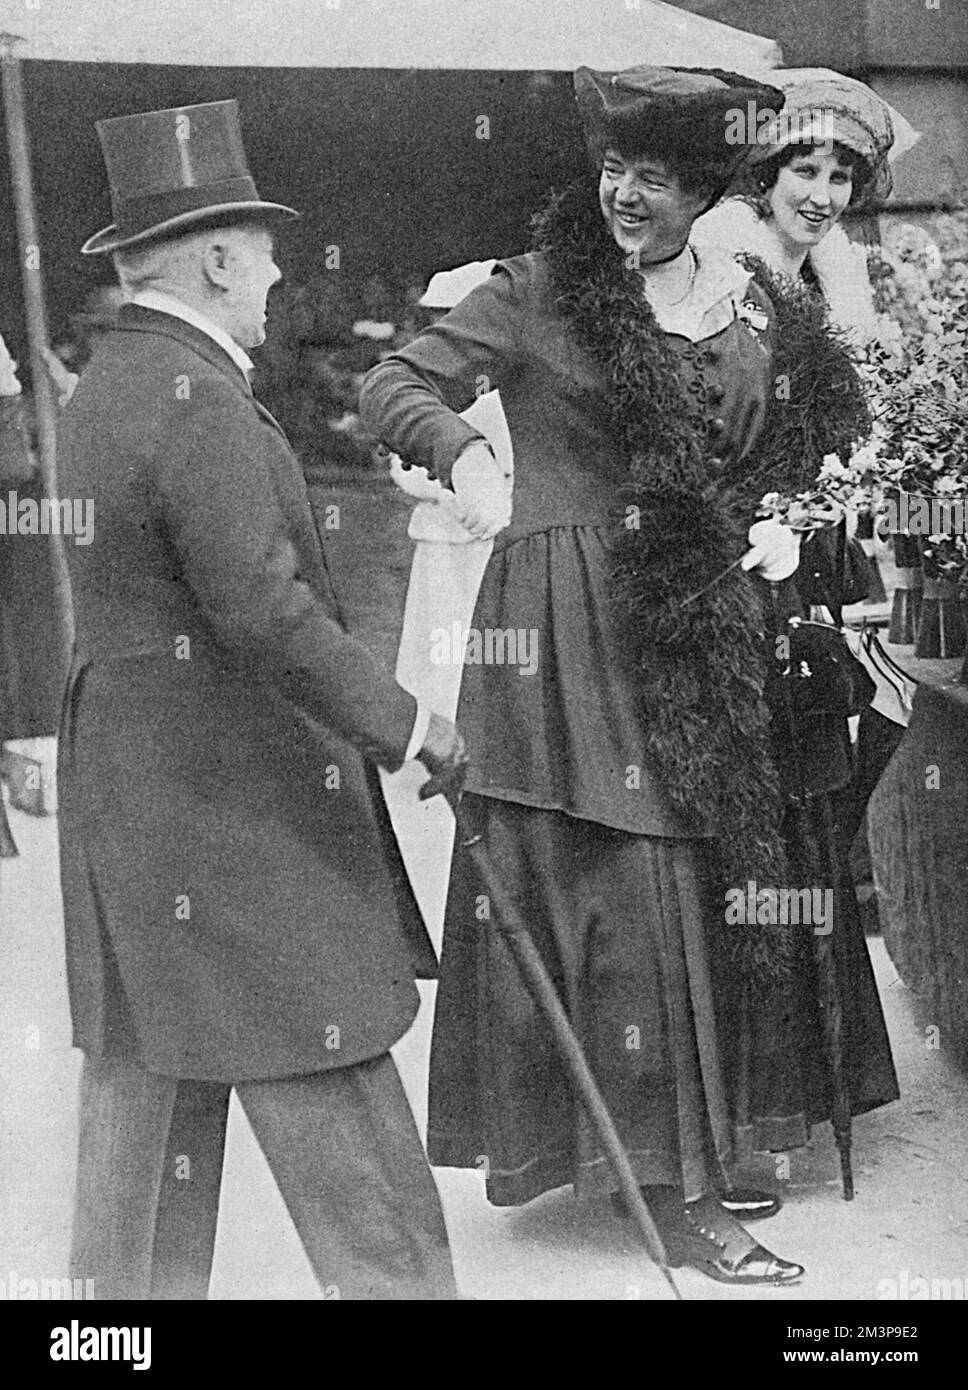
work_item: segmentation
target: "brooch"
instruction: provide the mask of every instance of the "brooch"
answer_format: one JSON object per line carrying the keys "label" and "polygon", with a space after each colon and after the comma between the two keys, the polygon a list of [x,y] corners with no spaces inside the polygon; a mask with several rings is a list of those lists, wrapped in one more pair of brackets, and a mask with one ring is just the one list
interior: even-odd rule
{"label": "brooch", "polygon": [[737,315],[754,334],[765,332],[769,324],[769,317],[766,311],[760,308],[754,300],[746,300],[737,308]]}

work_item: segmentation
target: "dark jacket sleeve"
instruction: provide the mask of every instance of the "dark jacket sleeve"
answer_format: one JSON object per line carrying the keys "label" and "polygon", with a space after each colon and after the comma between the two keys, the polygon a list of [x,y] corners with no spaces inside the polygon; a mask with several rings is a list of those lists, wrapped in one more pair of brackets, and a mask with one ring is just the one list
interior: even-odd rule
{"label": "dark jacket sleeve", "polygon": [[362,644],[348,634],[329,616],[315,591],[298,573],[296,555],[276,492],[267,450],[260,447],[255,425],[231,388],[202,383],[194,388],[191,412],[171,435],[153,470],[153,488],[160,519],[180,562],[182,575],[217,641],[274,686],[312,718],[345,738],[367,757],[393,771],[402,764],[416,717],[416,701],[381,667]]}
{"label": "dark jacket sleeve", "polygon": [[409,463],[423,467],[447,485],[453,463],[469,444],[484,437],[459,416],[481,395],[502,385],[520,362],[525,323],[531,299],[532,257],[519,257],[498,264],[493,275],[440,321],[413,340],[405,349],[386,358],[369,373],[360,392],[360,413],[369,430]]}

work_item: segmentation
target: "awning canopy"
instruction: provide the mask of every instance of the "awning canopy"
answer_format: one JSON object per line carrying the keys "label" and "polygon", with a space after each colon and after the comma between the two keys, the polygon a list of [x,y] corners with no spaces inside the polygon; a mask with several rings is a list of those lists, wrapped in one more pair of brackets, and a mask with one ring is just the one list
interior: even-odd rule
{"label": "awning canopy", "polygon": [[35,8],[21,0],[0,0],[0,29],[26,38],[25,58],[79,62],[144,63],[180,65],[407,69],[411,68],[564,71],[583,63],[603,69],[617,69],[644,62],[747,69],[776,67],[783,60],[778,44],[656,0],[548,0],[540,5],[523,0],[260,0],[60,0],[39,0]]}

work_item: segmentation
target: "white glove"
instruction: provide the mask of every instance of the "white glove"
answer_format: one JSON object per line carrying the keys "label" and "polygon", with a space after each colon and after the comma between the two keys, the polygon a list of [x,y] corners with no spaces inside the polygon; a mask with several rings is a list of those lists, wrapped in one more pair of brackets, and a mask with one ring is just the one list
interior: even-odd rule
{"label": "white glove", "polygon": [[22,389],[21,384],[16,375],[17,364],[12,358],[1,335],[0,337],[0,396],[15,396],[20,394]]}
{"label": "white glove", "polygon": [[754,570],[765,580],[776,582],[787,578],[794,573],[799,564],[800,538],[799,534],[773,517],[756,522],[749,530],[748,539],[752,548],[742,557],[741,568],[747,571]]}
{"label": "white glove", "polygon": [[455,496],[453,515],[476,539],[489,540],[510,523],[512,506],[510,488],[499,464],[488,446],[479,441],[468,446],[455,462],[452,469],[452,484]]}

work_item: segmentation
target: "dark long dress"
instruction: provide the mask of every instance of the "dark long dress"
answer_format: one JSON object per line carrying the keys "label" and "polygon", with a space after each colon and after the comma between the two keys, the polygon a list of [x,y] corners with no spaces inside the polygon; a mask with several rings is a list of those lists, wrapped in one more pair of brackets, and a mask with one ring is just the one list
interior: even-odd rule
{"label": "dark long dress", "polygon": [[[647,754],[641,715],[610,605],[610,550],[627,463],[610,431],[602,371],[574,342],[555,306],[544,257],[531,254],[509,261],[444,320],[370,373],[360,401],[364,416],[393,450],[447,478],[451,462],[477,434],[453,413],[467,408],[482,383],[499,388],[515,451],[514,519],[495,541],[472,624],[475,631],[524,634],[538,653],[533,674],[505,662],[465,665],[458,719],[475,764],[468,786],[493,860],[520,905],[586,1049],[641,1182],[678,1185],[690,1199],[721,1181],[730,1152],[730,1127],[710,964],[724,920],[711,827],[676,814]],[[481,1168],[493,1203],[516,1205],[569,1181],[580,1191],[612,1191],[613,1178],[573,1101],[564,1072],[488,914],[484,888],[458,847],[452,866],[431,1061],[428,1147],[431,1163]],[[773,377],[770,307],[751,285],[739,292],[765,310],[760,332],[733,314],[727,326],[699,344],[671,337],[709,444],[712,470],[748,451],[760,430]]]}

